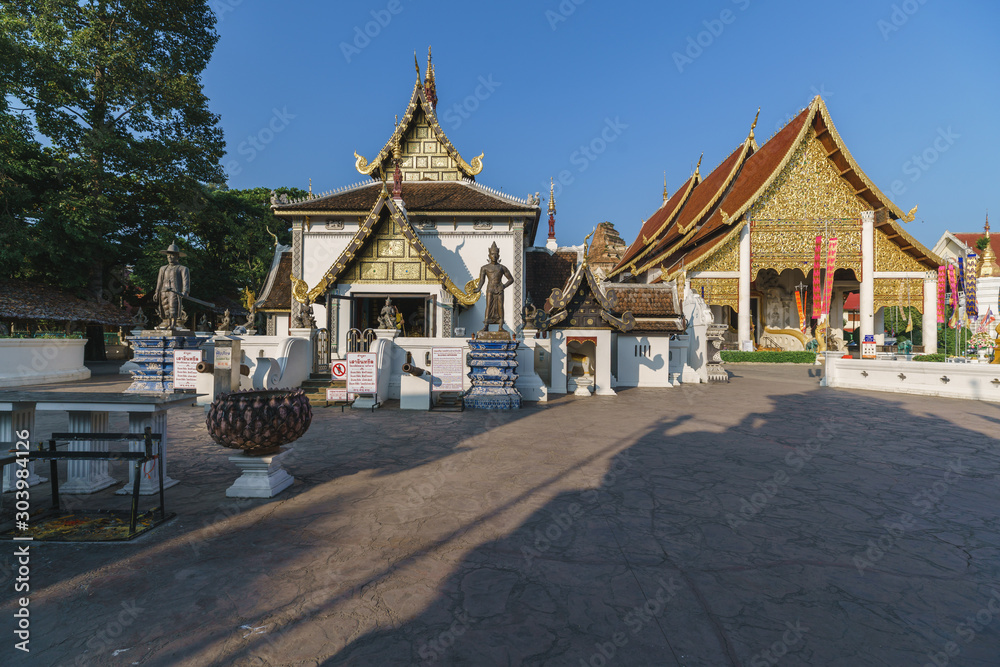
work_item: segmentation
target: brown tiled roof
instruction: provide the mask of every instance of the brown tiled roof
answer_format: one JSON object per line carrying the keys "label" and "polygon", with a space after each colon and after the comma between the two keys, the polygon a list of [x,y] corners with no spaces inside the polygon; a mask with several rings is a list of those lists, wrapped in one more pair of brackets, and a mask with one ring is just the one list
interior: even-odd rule
{"label": "brown tiled roof", "polygon": [[[536,213],[540,210],[536,205],[528,205],[491,192],[468,181],[421,181],[417,182],[403,182],[402,195],[405,207],[409,213],[431,212],[451,212],[468,211]],[[381,181],[364,185],[326,196],[288,204],[279,204],[273,208],[276,213],[343,211],[366,213],[371,210],[378,198],[382,188]]]}
{"label": "brown tiled roof", "polygon": [[263,300],[258,307],[260,311],[291,311],[291,280],[292,256],[290,251],[285,251],[281,256],[276,268],[270,291],[265,295]]}
{"label": "brown tiled roof", "polygon": [[645,246],[643,239],[652,237],[665,222],[669,222],[678,211],[686,196],[690,191],[695,176],[693,174],[643,225],[635,241],[628,247],[619,263],[614,270],[618,270],[639,254]]}
{"label": "brown tiled roof", "polygon": [[746,141],[735,150],[704,179],[694,189],[677,218],[677,226],[680,232],[686,233],[706,215],[723,194],[735,175],[746,154],[750,143]]}
{"label": "brown tiled roof", "polygon": [[577,253],[564,251],[554,253],[550,255],[547,251],[536,250],[525,253],[525,276],[526,288],[536,308],[542,308],[553,289],[562,289],[576,268]]}
{"label": "brown tiled roof", "polygon": [[0,284],[0,318],[23,320],[43,320],[67,322],[74,322],[120,326],[131,324],[131,319],[124,311],[109,303],[82,299],[58,288],[25,281],[11,280],[2,280]]}
{"label": "brown tiled roof", "polygon": [[673,317],[682,315],[674,306],[673,290],[662,287],[631,285],[615,285],[607,289],[616,293],[616,311],[621,312],[630,311],[636,318],[649,317]]}
{"label": "brown tiled roof", "polygon": [[619,262],[626,247],[624,241],[611,222],[602,222],[597,225],[588,254],[588,263],[592,266],[608,269],[615,266]]}

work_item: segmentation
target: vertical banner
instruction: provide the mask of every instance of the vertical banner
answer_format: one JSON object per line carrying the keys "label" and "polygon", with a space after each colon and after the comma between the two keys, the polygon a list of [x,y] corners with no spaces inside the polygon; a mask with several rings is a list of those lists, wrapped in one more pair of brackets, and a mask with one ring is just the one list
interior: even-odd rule
{"label": "vertical banner", "polygon": [[965,280],[965,259],[960,256],[956,259],[958,263],[957,268],[957,285],[958,283],[957,291],[962,292],[966,291]]}
{"label": "vertical banner", "polygon": [[822,305],[822,299],[820,277],[822,244],[823,236],[817,235],[815,241],[815,247],[813,271],[813,300],[812,317],[817,319],[821,317]]}
{"label": "vertical banner", "polygon": [[823,297],[823,315],[829,315],[830,310],[835,270],[835,266],[838,244],[838,239],[834,237],[829,239],[827,253],[826,279]]}
{"label": "vertical banner", "polygon": [[946,267],[942,265],[938,267],[938,273],[937,286],[938,290],[937,311],[937,324],[944,324],[946,311],[945,306],[945,297],[947,280],[946,273]]}
{"label": "vertical banner", "polygon": [[974,319],[978,318],[977,290],[977,268],[978,258],[974,253],[970,253],[966,262],[966,302],[967,314],[970,319]]}
{"label": "vertical banner", "polygon": [[952,296],[951,300],[952,304],[953,312],[948,324],[949,328],[957,328],[958,324],[958,294],[956,274],[956,268],[953,263],[949,263],[947,268],[949,285]]}
{"label": "vertical banner", "polygon": [[796,306],[797,306],[799,329],[804,332],[806,327],[806,323],[803,303],[802,294],[797,288],[795,292]]}

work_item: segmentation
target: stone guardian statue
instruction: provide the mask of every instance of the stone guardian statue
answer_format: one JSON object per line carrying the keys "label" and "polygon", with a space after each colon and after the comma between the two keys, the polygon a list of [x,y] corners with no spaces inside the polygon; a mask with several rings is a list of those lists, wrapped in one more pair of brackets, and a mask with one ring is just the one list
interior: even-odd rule
{"label": "stone guardian statue", "polygon": [[514,282],[513,276],[507,268],[499,263],[499,248],[494,241],[489,250],[489,263],[483,266],[480,273],[479,284],[480,289],[486,288],[486,311],[483,331],[488,333],[490,324],[498,324],[498,331],[503,331],[504,319],[504,296],[503,291]]}
{"label": "stone guardian statue", "polygon": [[169,329],[182,328],[187,316],[183,308],[182,298],[188,295],[190,290],[190,276],[189,269],[179,263],[179,259],[184,256],[177,244],[173,242],[167,249],[159,251],[166,255],[168,263],[159,268],[155,293],[155,298],[161,322],[157,325],[156,329]]}

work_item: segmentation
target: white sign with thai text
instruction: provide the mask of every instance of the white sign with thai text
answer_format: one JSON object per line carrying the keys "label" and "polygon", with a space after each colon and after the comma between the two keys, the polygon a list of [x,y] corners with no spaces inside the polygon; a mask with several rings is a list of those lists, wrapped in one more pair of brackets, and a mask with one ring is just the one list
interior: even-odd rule
{"label": "white sign with thai text", "polygon": [[173,354],[174,358],[173,369],[173,384],[174,390],[187,389],[196,390],[197,368],[198,363],[202,361],[202,350],[174,350]]}
{"label": "white sign with thai text", "polygon": [[376,353],[347,353],[347,389],[348,393],[365,394],[377,394],[377,376]]}

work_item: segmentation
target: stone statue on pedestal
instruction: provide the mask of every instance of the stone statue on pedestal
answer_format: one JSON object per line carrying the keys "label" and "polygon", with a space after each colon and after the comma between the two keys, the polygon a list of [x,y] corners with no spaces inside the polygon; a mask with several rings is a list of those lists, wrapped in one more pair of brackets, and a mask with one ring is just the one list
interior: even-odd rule
{"label": "stone statue on pedestal", "polygon": [[488,333],[490,324],[498,324],[498,331],[503,331],[504,319],[504,296],[503,291],[514,282],[512,275],[506,267],[499,263],[499,249],[494,241],[489,250],[489,263],[482,267],[478,283],[479,289],[486,288],[486,311],[483,331]]}
{"label": "stone statue on pedestal", "polygon": [[387,297],[378,319],[378,329],[396,329],[396,308],[392,305],[391,298]]}
{"label": "stone statue on pedestal", "polygon": [[155,291],[155,298],[161,322],[157,325],[156,329],[175,329],[182,325],[188,318],[183,308],[182,298],[188,295],[190,288],[190,276],[189,269],[179,263],[179,258],[185,255],[176,244],[172,243],[167,250],[159,252],[166,255],[168,263],[159,269]]}

